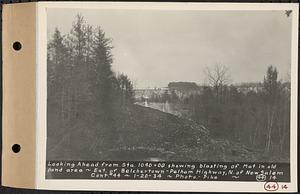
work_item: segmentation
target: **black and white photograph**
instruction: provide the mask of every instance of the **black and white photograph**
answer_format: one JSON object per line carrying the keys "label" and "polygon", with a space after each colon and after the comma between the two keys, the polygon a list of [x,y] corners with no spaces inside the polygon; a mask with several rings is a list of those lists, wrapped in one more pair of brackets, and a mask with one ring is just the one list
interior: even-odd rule
{"label": "black and white photograph", "polygon": [[[289,180],[291,113],[291,81],[292,19],[294,12],[290,10],[156,10],[120,9],[114,10],[50,8],[47,11],[47,124],[46,153],[47,167],[55,166],[57,161],[93,161],[120,162],[127,161],[145,164],[171,164],[184,163],[185,165],[202,163],[209,165],[222,165],[215,168],[223,168],[225,164],[240,163],[255,165],[261,163],[272,164],[270,168],[276,168],[276,164],[285,164],[288,172],[283,177]],[[264,181],[273,173],[261,173]],[[47,175],[49,179],[53,178],[48,170]],[[101,172],[93,176],[102,176]],[[254,181],[259,181],[258,175]]]}

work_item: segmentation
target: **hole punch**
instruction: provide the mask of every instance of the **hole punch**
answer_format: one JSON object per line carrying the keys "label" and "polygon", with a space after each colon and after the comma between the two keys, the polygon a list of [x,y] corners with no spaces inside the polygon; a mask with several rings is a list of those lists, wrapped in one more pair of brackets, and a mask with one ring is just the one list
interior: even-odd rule
{"label": "hole punch", "polygon": [[21,50],[22,46],[23,45],[19,42],[17,41],[13,43],[13,49],[17,51]]}
{"label": "hole punch", "polygon": [[19,153],[21,149],[21,146],[18,144],[14,144],[12,147],[12,151],[15,153]]}

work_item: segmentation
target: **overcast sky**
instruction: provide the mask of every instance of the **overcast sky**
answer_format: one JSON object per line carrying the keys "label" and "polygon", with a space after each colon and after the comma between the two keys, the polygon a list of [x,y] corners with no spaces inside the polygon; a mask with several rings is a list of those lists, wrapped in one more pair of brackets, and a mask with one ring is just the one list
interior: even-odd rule
{"label": "overcast sky", "polygon": [[69,32],[76,13],[81,13],[89,24],[101,27],[105,32],[107,37],[113,38],[113,51],[114,61],[112,65],[114,71],[127,74],[134,82],[137,88],[156,87],[163,87],[173,81],[189,81],[201,84],[205,79],[204,68],[218,64],[226,65],[229,69],[231,77],[233,83],[262,81],[269,64],[277,67],[280,78],[287,79],[290,70],[291,58],[291,23],[292,17],[287,17],[284,11],[171,11],[105,10],[63,9],[48,9],[48,37],[52,36],[55,26],[64,34]]}

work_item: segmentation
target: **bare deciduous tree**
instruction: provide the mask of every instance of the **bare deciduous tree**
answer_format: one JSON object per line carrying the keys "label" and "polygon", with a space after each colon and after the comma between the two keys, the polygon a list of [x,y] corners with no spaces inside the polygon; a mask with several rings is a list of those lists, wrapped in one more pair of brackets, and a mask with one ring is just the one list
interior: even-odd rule
{"label": "bare deciduous tree", "polygon": [[230,80],[229,70],[227,66],[220,64],[216,64],[215,66],[211,67],[206,67],[205,72],[206,78],[208,82],[208,84],[212,87],[219,87],[224,85],[229,84]]}
{"label": "bare deciduous tree", "polygon": [[223,97],[219,95],[221,95],[223,87],[224,86],[230,83],[230,76],[228,67],[224,65],[220,64],[217,64],[212,67],[206,67],[205,72],[206,78],[208,85],[215,89],[216,95],[216,96],[219,100],[219,97]]}

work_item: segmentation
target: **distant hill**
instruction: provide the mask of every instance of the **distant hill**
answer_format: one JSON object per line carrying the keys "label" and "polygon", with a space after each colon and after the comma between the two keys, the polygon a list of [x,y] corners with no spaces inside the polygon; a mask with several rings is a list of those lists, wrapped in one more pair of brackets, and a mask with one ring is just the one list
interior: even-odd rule
{"label": "distant hill", "polygon": [[187,91],[192,91],[199,90],[200,88],[196,83],[192,82],[170,82],[168,85],[169,90],[175,90],[184,92]]}

